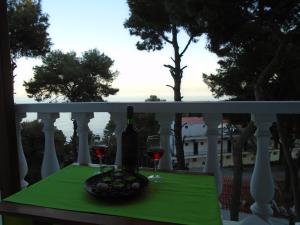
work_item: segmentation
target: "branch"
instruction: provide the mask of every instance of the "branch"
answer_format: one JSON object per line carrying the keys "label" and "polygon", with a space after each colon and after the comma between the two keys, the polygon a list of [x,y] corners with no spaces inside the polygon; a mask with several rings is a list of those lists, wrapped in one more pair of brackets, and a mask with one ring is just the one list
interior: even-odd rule
{"label": "branch", "polygon": [[56,103],[56,101],[59,97],[59,95],[57,95],[57,96],[49,101],[49,103],[53,103],[55,101]]}
{"label": "branch", "polygon": [[288,43],[288,39],[286,35],[285,37],[281,42],[274,55],[271,61],[266,66],[260,74],[257,80],[254,88],[255,96],[256,100],[263,100],[264,96],[264,92],[263,88],[265,84],[269,79],[272,75],[276,67],[283,58],[287,43]]}
{"label": "branch", "polygon": [[169,65],[163,65],[168,68],[169,68],[169,70],[171,74],[171,75],[175,80],[175,71],[174,73],[175,69],[173,66]]}
{"label": "branch", "polygon": [[165,85],[168,87],[172,88],[174,91],[175,88],[174,87],[170,85]]}
{"label": "branch", "polygon": [[171,70],[175,70],[175,68],[174,67],[170,65],[165,64],[162,66],[169,68]]}
{"label": "branch", "polygon": [[185,52],[189,46],[194,37],[195,36],[191,36],[188,42],[183,50],[180,54],[179,56],[182,57]]}
{"label": "branch", "polygon": [[170,57],[173,62],[175,63],[175,61],[173,57]]}
{"label": "branch", "polygon": [[169,40],[165,35],[161,35],[163,39],[164,40],[168,43],[171,44],[173,44],[172,41]]}
{"label": "branch", "polygon": [[188,67],[186,66],[185,66],[181,68],[181,72],[182,71],[186,68]]}

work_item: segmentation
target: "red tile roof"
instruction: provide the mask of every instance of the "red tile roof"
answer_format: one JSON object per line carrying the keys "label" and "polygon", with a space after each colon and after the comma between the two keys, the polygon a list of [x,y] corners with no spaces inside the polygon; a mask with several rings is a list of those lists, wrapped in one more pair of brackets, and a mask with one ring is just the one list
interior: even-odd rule
{"label": "red tile roof", "polygon": [[203,117],[182,117],[182,124],[186,124],[185,123],[189,124],[204,123]]}

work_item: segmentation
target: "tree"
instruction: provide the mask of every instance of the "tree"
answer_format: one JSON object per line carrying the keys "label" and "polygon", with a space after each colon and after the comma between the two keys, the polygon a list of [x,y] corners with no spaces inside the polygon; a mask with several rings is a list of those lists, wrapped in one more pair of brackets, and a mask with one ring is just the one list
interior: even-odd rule
{"label": "tree", "polygon": [[17,146],[16,132],[15,123],[16,125],[15,116],[15,111],[13,95],[13,78],[11,75],[11,67],[10,63],[11,59],[10,55],[9,42],[7,15],[7,8],[6,1],[0,1],[0,72],[0,140],[1,144],[0,157],[0,184],[1,194],[3,198],[7,197],[12,194],[20,190],[19,169]]}
{"label": "tree", "polygon": [[[1,162],[1,171],[6,172],[5,174],[1,174],[2,179],[0,180],[2,192],[2,197],[5,197],[19,190],[18,173],[18,166],[16,165],[17,161],[15,127],[13,91],[13,70],[16,65],[12,63],[14,58],[18,58],[16,53],[19,49],[25,55],[26,50],[33,49],[32,46],[24,45],[26,37],[29,39],[38,34],[33,29],[28,32],[24,31],[36,26],[31,26],[26,22],[30,22],[29,18],[30,14],[39,13],[38,15],[41,15],[41,11],[35,11],[29,10],[26,14],[24,9],[28,9],[26,4],[22,5],[25,7],[18,7],[23,3],[31,1],[19,1],[15,0],[9,1],[0,1],[0,45],[1,58],[0,56],[0,74],[1,92],[0,97],[2,105],[1,106],[1,113],[4,123],[1,122],[1,130],[5,133],[0,135],[5,139],[1,142],[3,146],[3,153],[1,157],[5,162]],[[10,166],[11,164],[14,169],[9,173],[5,170]],[[34,25],[41,25],[37,20]],[[27,32],[28,36],[23,35]],[[15,19],[17,18],[21,19],[18,21]],[[14,42],[17,38],[19,41]],[[5,151],[9,149],[9,153]],[[34,2],[32,5],[36,5]]]}
{"label": "tree", "polygon": [[[221,59],[219,63],[221,67],[216,74],[204,75],[204,79],[217,98],[225,95],[237,100],[284,100],[298,98],[297,90],[289,89],[285,85],[296,80],[296,75],[288,76],[291,71],[295,74],[299,73],[291,59],[295,56],[295,61],[298,66],[299,62],[299,50],[295,49],[295,44],[299,38],[299,19],[300,5],[299,1],[293,0],[285,1],[281,0],[275,1],[260,1],[256,0],[246,1],[226,1],[186,0],[184,9],[177,19],[185,21],[185,14],[194,15],[196,19],[192,21],[193,29],[203,30],[203,22],[205,25],[205,32],[208,37],[208,48],[213,52],[217,54]],[[241,150],[244,143],[254,132],[256,128],[251,121],[248,126],[241,135],[238,144],[238,163],[241,163]],[[300,212],[299,195],[296,174],[291,163],[289,162],[289,169],[294,172],[292,178],[294,181],[294,196],[296,212],[299,218]],[[234,196],[239,198],[234,200],[239,207],[239,199],[240,187],[233,190]],[[237,221],[238,217],[238,213],[232,213],[231,218]],[[235,177],[235,182],[241,179],[241,173]],[[290,155],[285,153],[287,161],[291,161]],[[280,115],[276,124],[280,125]],[[283,140],[284,132],[281,132],[281,139]],[[288,144],[284,144],[286,150]],[[200,20],[199,29],[197,27]],[[241,185],[233,185],[236,187]]]}
{"label": "tree", "polygon": [[164,99],[161,99],[159,98],[155,95],[150,95],[149,98],[148,98],[144,101],[149,102],[153,102],[158,101],[156,102],[163,101],[163,102],[167,100]]}
{"label": "tree", "polygon": [[34,77],[27,82],[24,82],[25,89],[28,94],[28,97],[33,98],[38,101],[50,99],[53,97],[57,98],[62,97],[64,100],[72,102],[81,101],[85,102],[88,101],[103,101],[103,98],[117,93],[119,89],[112,88],[111,84],[118,74],[117,70],[112,72],[111,68],[113,65],[114,61],[104,54],[99,52],[96,48],[83,53],[82,57],[77,57],[75,52],[64,53],[59,50],[53,51],[49,53],[44,57],[42,57],[43,65],[34,67]]}
{"label": "tree", "polygon": [[[219,60],[220,68],[216,74],[204,75],[204,79],[216,96],[219,97],[224,95],[231,96],[238,100],[284,100],[299,99],[299,94],[297,88],[291,88],[294,82],[298,80],[299,66],[299,10],[300,6],[297,1],[254,1],[243,1],[225,2],[219,1],[212,3],[207,3],[206,8],[208,12],[214,12],[214,14],[207,13],[206,20],[208,24],[207,29],[209,40],[209,48],[223,59]],[[291,180],[293,184],[293,192],[297,217],[300,217],[300,204],[298,179],[288,150],[288,142],[284,137],[287,132],[280,124],[284,123],[284,119],[279,115],[277,121],[279,131],[284,148],[285,155],[292,175]],[[247,140],[247,136],[252,135],[255,130],[254,124],[250,123],[244,134],[249,134],[239,140],[242,142]],[[236,198],[239,188],[235,188],[234,202],[238,205],[240,200]],[[237,219],[237,213],[233,213],[231,219]],[[237,158],[241,158],[240,153]],[[237,163],[241,163],[240,159]]]}
{"label": "tree", "polygon": [[[139,36],[142,39],[136,45],[138,50],[154,51],[163,49],[164,45],[168,44],[172,46],[174,51],[174,55],[171,59],[174,65],[169,64],[163,65],[169,69],[171,75],[174,81],[174,86],[166,85],[173,89],[175,101],[182,101],[181,88],[181,81],[183,74],[183,70],[187,67],[181,65],[181,59],[188,48],[191,42],[197,42],[196,38],[202,34],[202,30],[197,32],[186,22],[195,19],[187,14],[182,21],[177,19],[177,14],[184,5],[184,2],[171,0],[152,1],[148,0],[127,0],[130,11],[130,16],[126,21],[124,25],[129,31],[131,35]],[[181,130],[182,120],[182,114],[176,112],[175,119],[175,124],[174,129],[177,155],[178,169],[184,169],[185,165]],[[180,31],[184,31],[188,34],[189,39],[183,48],[180,50],[178,39],[178,35]]]}
{"label": "tree", "polygon": [[[24,151],[29,167],[28,173],[25,179],[31,184],[36,182],[41,179],[41,167],[44,151],[44,133],[42,132],[43,124],[36,120],[29,122],[23,122],[21,125],[23,129],[21,133],[22,139],[22,143]],[[67,153],[64,147],[66,142],[66,138],[61,130],[55,129],[54,134],[54,138],[57,156],[61,166],[63,166],[64,159]]]}
{"label": "tree", "polygon": [[[103,53],[100,53],[96,48],[83,53],[81,57],[77,57],[75,52],[64,53],[58,50],[50,52],[42,58],[43,65],[34,67],[34,77],[27,82],[24,82],[25,89],[29,97],[39,101],[48,100],[52,101],[61,98],[69,102],[75,102],[79,101],[83,102],[92,101],[104,101],[103,98],[117,93],[119,89],[113,88],[111,84],[118,74],[118,71],[112,71],[111,67],[113,66],[114,61]],[[73,139],[73,146],[78,146],[77,145],[77,132],[76,134],[77,124],[75,120],[73,122],[74,128]],[[75,148],[74,157],[76,157],[76,147]]]}
{"label": "tree", "polygon": [[46,53],[50,51],[51,42],[47,30],[49,26],[48,19],[48,15],[42,12],[41,5],[41,0],[8,0],[8,12],[9,34],[11,54],[13,62],[13,69],[16,67],[15,60],[21,57],[36,57],[45,55]]}

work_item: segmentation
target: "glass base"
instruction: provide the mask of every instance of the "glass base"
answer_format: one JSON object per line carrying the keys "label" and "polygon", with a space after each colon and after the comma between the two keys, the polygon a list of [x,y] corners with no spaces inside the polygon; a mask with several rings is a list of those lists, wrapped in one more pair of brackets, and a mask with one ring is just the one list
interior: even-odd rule
{"label": "glass base", "polygon": [[98,167],[98,171],[94,172],[94,176],[95,175],[111,171],[112,171],[116,168],[113,166],[101,165]]}
{"label": "glass base", "polygon": [[149,178],[148,179],[153,182],[162,182],[163,181],[163,177],[162,177],[158,175],[151,175],[147,177]]}

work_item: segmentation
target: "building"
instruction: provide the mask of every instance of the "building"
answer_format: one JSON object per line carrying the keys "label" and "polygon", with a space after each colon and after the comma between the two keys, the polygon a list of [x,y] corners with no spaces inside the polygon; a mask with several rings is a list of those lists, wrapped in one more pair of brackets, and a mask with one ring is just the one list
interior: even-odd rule
{"label": "building", "polygon": [[[204,121],[203,117],[182,117],[182,133],[184,149],[185,160],[186,166],[190,169],[194,169],[201,168],[205,167],[208,145],[207,130],[207,126]],[[218,159],[223,167],[233,166],[232,146],[237,140],[239,136],[239,129],[229,124],[228,121],[224,120],[223,123],[218,126],[219,130],[219,135],[217,145]],[[242,153],[243,165],[253,165],[255,161],[255,152],[251,151],[247,151]],[[270,161],[279,161],[279,150],[274,148],[271,152],[271,142],[270,145]],[[171,140],[173,152],[173,162],[176,163],[176,159],[175,155],[176,151],[174,137],[172,137]]]}

